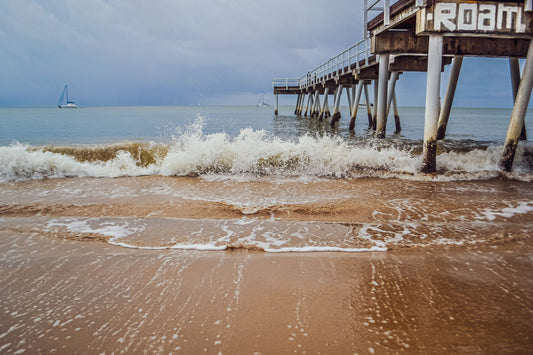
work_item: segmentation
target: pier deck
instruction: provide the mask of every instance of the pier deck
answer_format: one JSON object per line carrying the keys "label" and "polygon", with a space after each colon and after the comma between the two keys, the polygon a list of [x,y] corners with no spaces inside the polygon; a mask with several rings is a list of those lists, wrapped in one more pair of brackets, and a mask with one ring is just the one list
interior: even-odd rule
{"label": "pier deck", "polygon": [[[331,126],[335,125],[340,118],[339,105],[343,89],[346,89],[350,110],[350,130],[354,129],[362,92],[365,96],[369,128],[374,129],[377,137],[382,139],[386,134],[385,129],[390,109],[393,104],[397,132],[401,129],[395,93],[395,85],[401,73],[417,71],[427,72],[426,103],[423,151],[423,171],[429,173],[436,171],[436,152],[437,140],[444,138],[447,124],[464,56],[493,57],[509,57],[513,97],[515,102],[500,164],[502,170],[511,171],[518,140],[527,138],[524,120],[533,85],[533,0],[470,1],[466,0],[365,0],[363,14],[364,36],[361,40],[336,56],[298,78],[272,79],[273,91],[276,96],[275,114],[278,114],[278,95],[297,95],[295,114],[323,119],[331,116]],[[440,89],[441,73],[445,66],[453,63],[443,104],[440,103]],[[370,105],[369,87],[373,83],[375,105]],[[328,95],[334,95],[333,114],[329,112]],[[526,58],[522,76],[519,67],[519,58]]]}

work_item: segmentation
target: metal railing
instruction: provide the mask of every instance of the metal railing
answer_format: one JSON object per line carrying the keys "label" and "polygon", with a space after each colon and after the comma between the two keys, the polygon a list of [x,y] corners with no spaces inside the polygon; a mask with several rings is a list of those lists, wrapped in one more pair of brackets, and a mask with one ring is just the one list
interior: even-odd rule
{"label": "metal railing", "polygon": [[371,55],[370,50],[370,39],[366,38],[356,43],[339,54],[299,78],[299,84],[300,90],[332,78],[336,76],[345,74],[354,69],[359,69],[361,65],[367,66]]}
{"label": "metal railing", "polygon": [[[345,74],[354,69],[359,69],[361,65],[368,66],[371,55],[370,48],[370,38],[368,31],[369,12],[374,11],[383,12],[384,16],[384,26],[390,25],[390,6],[400,0],[364,0],[363,17],[363,39],[356,43],[339,54],[299,78],[283,78],[273,79],[272,84],[274,88],[288,87],[303,89],[328,80],[336,76]],[[415,0],[415,6],[423,6],[423,0]]]}
{"label": "metal railing", "polygon": [[273,88],[282,88],[297,87],[300,89],[304,89],[332,78],[336,76],[346,74],[354,69],[358,69],[362,66],[368,66],[371,54],[370,49],[370,39],[366,38],[356,43],[339,54],[320,65],[302,76],[298,78],[277,78],[272,80],[272,84]]}
{"label": "metal railing", "polygon": [[299,87],[299,78],[277,78],[272,80],[272,84],[273,88],[283,88],[287,89],[290,87]]}

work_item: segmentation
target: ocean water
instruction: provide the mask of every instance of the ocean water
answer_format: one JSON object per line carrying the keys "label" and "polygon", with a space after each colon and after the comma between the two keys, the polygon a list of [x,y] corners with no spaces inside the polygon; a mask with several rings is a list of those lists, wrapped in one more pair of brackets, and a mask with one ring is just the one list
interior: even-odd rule
{"label": "ocean water", "polygon": [[[68,176],[84,176],[107,177],[146,175],[177,175],[234,174],[334,177],[389,176],[408,175],[426,179],[418,173],[421,163],[424,114],[424,108],[401,108],[402,133],[394,135],[394,119],[388,122],[388,137],[383,140],[375,139],[367,124],[366,112],[360,110],[354,134],[348,131],[349,115],[345,107],[339,126],[333,130],[327,121],[295,117],[292,106],[282,107],[279,116],[274,116],[272,108],[261,108],[250,106],[188,107],[165,106],[161,107],[105,107],[74,109],[30,108],[0,109],[0,181]],[[438,166],[441,174],[451,178],[479,179],[500,175],[498,162],[511,112],[509,109],[459,109],[452,111],[446,139],[440,143]],[[533,145],[525,140],[520,145],[512,177],[529,181],[531,177]],[[530,111],[526,119],[527,129],[533,130]]]}
{"label": "ocean water", "polygon": [[[331,129],[329,121],[294,116],[292,106],[280,107],[280,116],[274,116],[273,109],[249,106],[191,107],[101,107],[76,109],[38,108],[0,109],[0,222],[19,233],[38,234],[54,238],[101,242],[129,248],[220,250],[245,248],[270,252],[363,251],[385,251],[392,248],[493,243],[506,239],[528,238],[533,230],[533,145],[528,140],[520,143],[512,173],[503,173],[498,166],[511,109],[453,109],[446,138],[439,143],[436,174],[421,174],[424,108],[400,108],[402,132],[394,135],[394,120],[389,118],[387,139],[376,139],[368,128],[365,109],[359,112],[355,132],[348,131],[349,115],[345,107],[339,126]],[[528,131],[533,132],[532,111],[526,117]]]}

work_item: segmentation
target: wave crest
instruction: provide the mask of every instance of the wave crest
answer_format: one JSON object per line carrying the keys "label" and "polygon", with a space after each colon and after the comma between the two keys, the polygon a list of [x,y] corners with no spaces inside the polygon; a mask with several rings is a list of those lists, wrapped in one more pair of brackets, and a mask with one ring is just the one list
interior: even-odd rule
{"label": "wave crest", "polygon": [[[54,177],[108,177],[153,175],[184,176],[214,174],[227,176],[244,175],[259,175],[292,177],[297,176],[351,178],[370,176],[389,177],[403,177],[421,179],[476,179],[491,178],[501,174],[498,165],[502,146],[471,147],[467,150],[442,152],[436,161],[442,175],[429,177],[419,173],[422,161],[419,149],[414,149],[412,143],[403,147],[379,145],[371,139],[361,146],[337,136],[314,137],[307,135],[291,141],[272,136],[262,130],[242,129],[236,138],[225,133],[203,134],[201,120],[186,130],[175,135],[170,143],[164,144],[130,142],[105,146],[79,147],[34,147],[15,142],[9,146],[0,147],[0,181]],[[514,172],[507,177],[530,180],[533,169],[533,144],[521,143],[517,152]]]}

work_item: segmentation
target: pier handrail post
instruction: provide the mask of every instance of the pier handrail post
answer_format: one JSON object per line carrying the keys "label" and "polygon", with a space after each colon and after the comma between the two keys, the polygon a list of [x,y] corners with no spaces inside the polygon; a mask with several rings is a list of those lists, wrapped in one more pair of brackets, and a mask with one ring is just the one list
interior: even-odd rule
{"label": "pier handrail post", "polygon": [[447,89],[443,106],[440,112],[437,131],[437,140],[440,140],[444,138],[451,110],[460,73],[463,60],[463,56],[454,56],[453,62]]}
{"label": "pier handrail post", "polygon": [[387,117],[387,92],[388,86],[389,72],[388,68],[390,55],[388,54],[379,54],[379,78],[377,104],[377,113],[376,136],[378,138],[384,138],[386,129]]}
{"label": "pier handrail post", "polygon": [[526,62],[525,62],[522,76],[513,109],[507,133],[503,153],[499,165],[504,171],[511,171],[517,146],[524,122],[525,116],[533,87],[533,40],[531,40],[529,45]]}
{"label": "pier handrail post", "polygon": [[428,63],[426,96],[423,153],[423,159],[422,172],[427,173],[431,173],[436,171],[436,163],[437,141],[436,137],[437,131],[437,127],[440,111],[440,87],[442,60],[443,44],[443,35],[431,34],[429,37]]}

